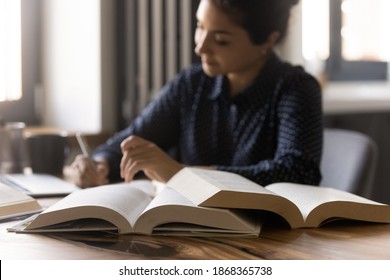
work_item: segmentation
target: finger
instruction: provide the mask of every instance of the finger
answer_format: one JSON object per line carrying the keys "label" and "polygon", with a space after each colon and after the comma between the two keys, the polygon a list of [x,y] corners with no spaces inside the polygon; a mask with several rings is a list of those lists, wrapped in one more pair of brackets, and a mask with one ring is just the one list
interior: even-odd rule
{"label": "finger", "polygon": [[85,187],[91,187],[95,185],[94,182],[95,180],[92,174],[89,174],[89,173],[82,170],[82,168],[79,168],[75,171],[77,171],[76,182],[77,185],[84,188]]}
{"label": "finger", "polygon": [[127,154],[122,158],[123,162],[121,170],[121,175],[123,179],[127,182],[130,182],[134,177],[137,172],[141,170],[137,167],[137,157],[135,159],[134,156],[130,156],[129,153],[125,153]]}
{"label": "finger", "polygon": [[96,173],[96,170],[94,166],[92,165],[90,160],[86,158],[82,158],[84,159],[80,160],[77,166],[81,176],[84,177],[88,178],[89,177],[94,177]]}
{"label": "finger", "polygon": [[134,150],[135,148],[140,146],[142,142],[141,138],[140,138],[136,136],[131,136],[122,141],[121,145],[121,149],[123,154],[120,165],[120,172],[121,178],[125,178],[125,174],[124,170],[129,163],[129,162],[131,158],[129,154],[129,152]]}
{"label": "finger", "polygon": [[84,161],[84,157],[81,155],[77,155],[73,163],[71,165],[71,178],[72,182],[79,186],[83,186],[85,184],[84,181],[86,175],[85,175],[87,171],[86,170],[86,165]]}
{"label": "finger", "polygon": [[104,167],[101,163],[95,162],[92,163],[91,159],[81,156],[77,158],[75,165],[76,173],[76,181],[77,185],[84,187],[90,187],[98,185],[105,182],[108,174],[108,169]]}
{"label": "finger", "polygon": [[133,135],[121,142],[121,146],[122,152],[139,147],[140,146],[146,145],[150,143],[150,142],[140,137]]}
{"label": "finger", "polygon": [[120,163],[120,174],[121,178],[124,178],[125,176],[125,171],[126,167],[128,164],[130,160],[130,158],[128,152],[124,152]]}
{"label": "finger", "polygon": [[145,146],[132,150],[126,153],[123,159],[122,166],[122,178],[129,182],[133,179],[136,174],[140,171],[144,171],[149,168],[152,168],[153,164],[153,151]]}
{"label": "finger", "polygon": [[149,144],[140,145],[135,148],[132,148],[127,150],[123,152],[123,154],[120,165],[121,175],[122,178],[125,178],[127,171],[133,164],[134,162],[138,160],[143,159],[150,157],[151,156],[147,156],[153,152],[150,148],[150,144],[148,143]]}
{"label": "finger", "polygon": [[133,161],[132,164],[128,165],[126,169],[125,170],[125,174],[124,178],[126,182],[128,182],[132,181],[137,173],[145,170],[147,165],[147,161],[145,160],[135,160],[137,161]]}

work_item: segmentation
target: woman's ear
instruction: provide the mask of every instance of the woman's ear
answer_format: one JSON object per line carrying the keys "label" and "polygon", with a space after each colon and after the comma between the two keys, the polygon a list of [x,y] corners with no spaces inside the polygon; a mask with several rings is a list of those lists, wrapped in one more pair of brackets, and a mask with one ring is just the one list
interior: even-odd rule
{"label": "woman's ear", "polygon": [[280,32],[276,31],[275,31],[270,34],[265,42],[260,45],[261,51],[264,55],[265,55],[270,52],[270,51],[278,41],[278,40],[280,37]]}
{"label": "woman's ear", "polygon": [[268,37],[265,43],[267,45],[268,49],[270,49],[277,43],[279,38],[280,38],[280,32],[278,31],[273,31]]}

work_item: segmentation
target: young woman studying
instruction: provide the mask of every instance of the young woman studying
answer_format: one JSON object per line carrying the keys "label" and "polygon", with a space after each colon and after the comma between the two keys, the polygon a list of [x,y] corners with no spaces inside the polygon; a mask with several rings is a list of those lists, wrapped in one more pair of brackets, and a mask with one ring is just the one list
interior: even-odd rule
{"label": "young woman studying", "polygon": [[[314,185],[320,183],[321,175],[319,169],[322,147],[322,119],[321,90],[317,81],[300,67],[283,62],[274,51],[274,47],[285,38],[291,9],[299,0],[201,0],[197,13],[197,26],[195,34],[195,52],[201,59],[201,63],[191,66],[180,73],[170,82],[162,88],[159,94],[128,127],[97,148],[93,156],[94,164],[83,156],[78,156],[72,164],[74,182],[83,187],[97,186],[119,178],[130,182],[140,170],[149,178],[165,182],[186,165],[229,171],[240,174],[262,185],[280,181],[287,181]],[[175,150],[175,155],[170,154],[170,150]]]}

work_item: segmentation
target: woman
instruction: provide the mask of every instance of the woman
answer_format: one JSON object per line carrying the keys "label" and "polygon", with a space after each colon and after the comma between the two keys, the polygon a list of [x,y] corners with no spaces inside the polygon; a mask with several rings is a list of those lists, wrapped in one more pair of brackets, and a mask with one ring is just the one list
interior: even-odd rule
{"label": "woman", "polygon": [[[180,73],[162,89],[158,96],[129,127],[113,137],[94,152],[95,168],[83,156],[78,156],[72,166],[78,172],[74,183],[85,187],[99,185],[120,178],[130,182],[140,170],[149,178],[165,182],[186,165],[223,170],[238,173],[262,185],[280,181],[286,181],[317,185],[321,178],[319,168],[322,146],[322,128],[321,90],[318,82],[301,68],[282,62],[273,51],[274,46],[285,37],[291,9],[299,0],[201,0],[197,13],[197,28],[195,33],[196,53],[201,59],[201,64],[192,66]],[[167,152],[173,149],[177,152],[175,158]]]}

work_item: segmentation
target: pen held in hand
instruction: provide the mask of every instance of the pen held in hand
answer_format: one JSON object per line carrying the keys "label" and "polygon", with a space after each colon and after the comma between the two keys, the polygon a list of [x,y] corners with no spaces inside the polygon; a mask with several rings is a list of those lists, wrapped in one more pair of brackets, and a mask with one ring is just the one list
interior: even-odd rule
{"label": "pen held in hand", "polygon": [[77,132],[76,137],[77,140],[83,155],[87,158],[89,158],[89,153],[88,148],[86,142],[80,133],[78,133]]}
{"label": "pen held in hand", "polygon": [[82,135],[80,134],[82,133],[76,133],[76,138],[77,140],[83,155],[86,159],[88,159],[91,164],[94,169],[95,167],[95,165],[89,154],[88,146],[86,141]]}

